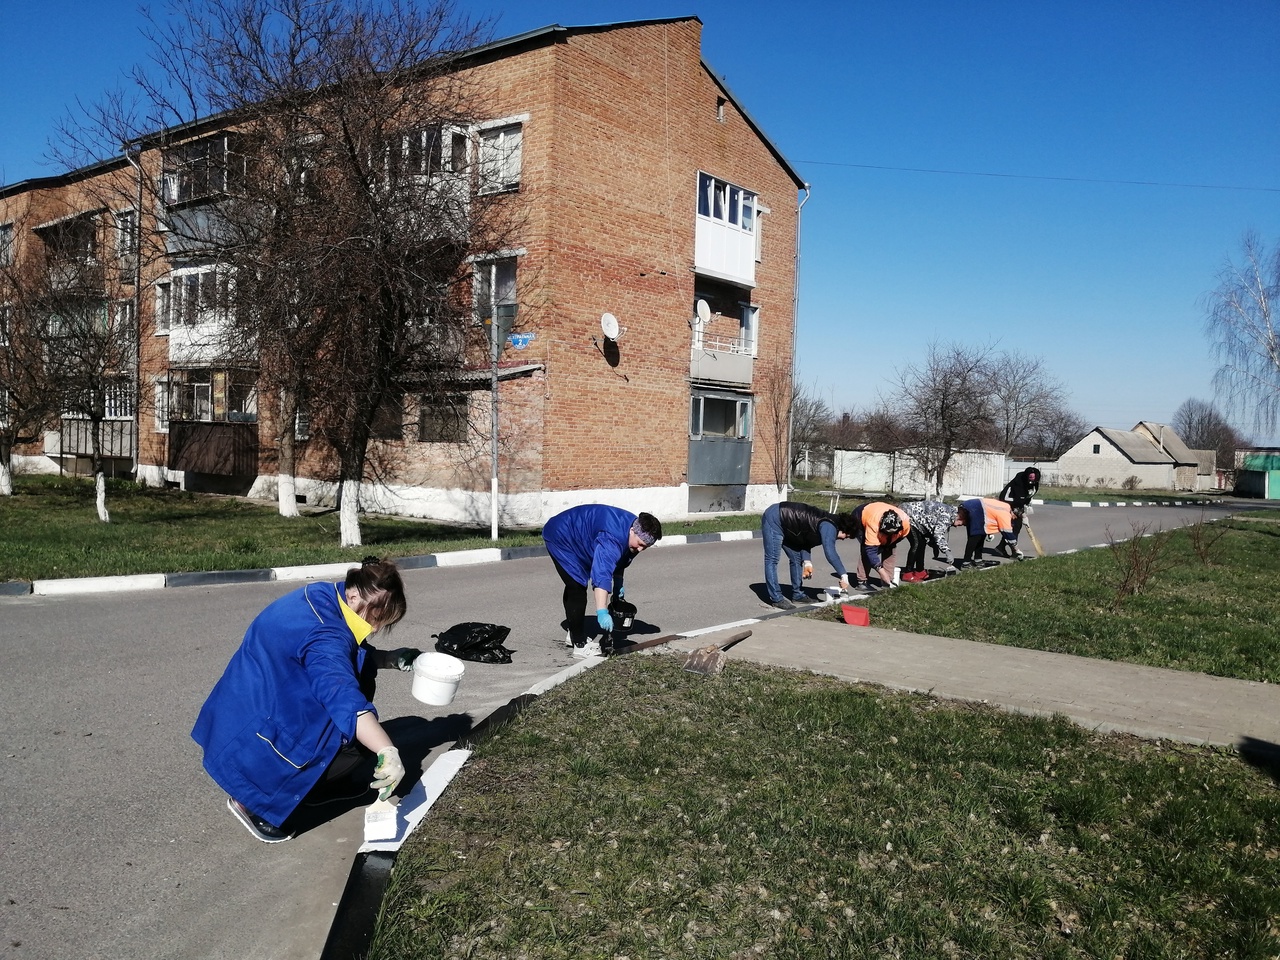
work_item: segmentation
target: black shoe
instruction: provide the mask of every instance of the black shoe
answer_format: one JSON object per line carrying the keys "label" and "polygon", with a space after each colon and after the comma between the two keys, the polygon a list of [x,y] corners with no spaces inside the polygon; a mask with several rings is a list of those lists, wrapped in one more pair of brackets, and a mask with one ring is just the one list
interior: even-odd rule
{"label": "black shoe", "polygon": [[795,604],[783,596],[778,599],[770,602],[773,607],[784,610],[790,610],[795,608]]}
{"label": "black shoe", "polygon": [[256,838],[265,843],[276,843],[286,841],[293,837],[293,833],[281,829],[254,815],[241,804],[228,796],[226,805],[230,811],[249,831]]}

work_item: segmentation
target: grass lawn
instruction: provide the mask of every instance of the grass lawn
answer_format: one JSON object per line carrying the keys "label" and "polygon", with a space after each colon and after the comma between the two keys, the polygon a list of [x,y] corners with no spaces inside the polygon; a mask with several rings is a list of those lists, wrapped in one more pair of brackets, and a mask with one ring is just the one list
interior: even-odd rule
{"label": "grass lawn", "polygon": [[1280,792],[1273,781],[1229,752],[1091,734],[1062,719],[1029,718],[736,662],[716,679],[686,673],[675,655],[614,659],[547,694],[485,742],[406,844],[397,862],[370,958],[829,958],[833,957],[958,958],[1271,958],[1280,953]]}
{"label": "grass lawn", "polygon": [[[676,655],[614,659],[546,695],[483,744],[400,853],[370,957],[513,958],[1044,958],[1275,958],[1280,953],[1280,767],[1252,767],[1233,751],[1090,733],[1062,718],[1039,719],[733,661],[718,679],[685,673]],[[1280,682],[1273,616],[1280,527],[1240,523],[1212,544],[1210,564],[1199,559],[1188,530],[1169,537],[1166,568],[1113,612],[1118,567],[1107,549],[1039,560],[873,597],[876,625]]]}
{"label": "grass lawn", "polygon": [[[339,520],[335,511],[313,512],[299,518],[283,519],[272,505],[109,481],[107,505],[112,521],[104,525],[96,517],[92,482],[80,479],[43,476],[16,477],[14,496],[0,498],[0,581],[152,573],[237,570],[360,559],[372,553],[401,557],[494,546],[488,522],[472,527],[385,516],[363,516],[360,524],[364,546],[346,549],[339,547]],[[759,525],[758,517],[735,515],[664,524],[664,534],[688,534],[748,529]],[[497,547],[542,545],[539,529],[501,530]]]}
{"label": "grass lawn", "polygon": [[[1095,549],[955,576],[921,589],[903,588],[873,598],[869,603],[876,626],[914,632],[1201,672],[1240,679],[1280,683],[1280,636],[1277,632],[1276,584],[1280,582],[1280,525],[1232,521],[1213,547],[1213,562],[1204,564],[1191,544],[1193,527],[1171,532],[1168,543],[1169,568],[1156,574],[1142,592],[1112,610],[1120,573],[1109,549]],[[810,616],[836,619],[839,609],[824,609]],[[1203,528],[1211,532],[1221,527],[1210,523]]]}

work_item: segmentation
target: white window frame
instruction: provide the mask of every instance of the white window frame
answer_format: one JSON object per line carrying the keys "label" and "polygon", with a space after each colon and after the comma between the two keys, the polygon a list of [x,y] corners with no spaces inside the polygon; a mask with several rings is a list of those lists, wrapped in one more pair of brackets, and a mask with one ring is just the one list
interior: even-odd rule
{"label": "white window frame", "polygon": [[14,248],[16,233],[14,223],[0,223],[0,267],[10,266],[14,262],[15,252]]}
{"label": "white window frame", "polygon": [[220,296],[225,296],[227,290],[219,291],[219,285],[230,284],[228,268],[215,264],[202,265],[176,268],[168,274],[169,292],[169,315],[165,330],[171,330],[175,325],[190,326],[218,322],[224,317],[218,303]]}
{"label": "white window frame", "polygon": [[115,212],[115,254],[120,265],[122,280],[132,281],[133,272],[136,268],[138,251],[138,222],[137,211],[133,208],[125,208]]}
{"label": "white window frame", "polygon": [[[720,439],[751,440],[753,428],[753,397],[749,395],[712,392],[701,392],[691,395],[689,426],[689,439],[704,439],[711,438]],[[705,433],[705,404],[707,400],[717,401],[736,404],[734,415],[733,435],[715,433],[709,434]]]}
{"label": "white window frame", "polygon": [[[490,257],[474,259],[473,306],[474,314],[481,324],[488,328],[487,335],[491,339],[495,334],[493,326],[496,319],[499,331],[505,326],[508,335],[518,319],[519,303],[519,253],[504,253]],[[509,265],[511,270],[510,278],[499,277],[498,271]],[[499,350],[504,347],[506,343],[499,343]]]}
{"label": "white window frame", "polygon": [[169,433],[170,383],[166,380],[158,380],[153,384],[154,392],[154,414],[155,432],[162,433]]}
{"label": "white window frame", "polygon": [[476,125],[478,181],[477,192],[483,194],[518,191],[522,182],[523,150],[523,134],[529,118],[528,113]]}
{"label": "white window frame", "polygon": [[756,235],[760,210],[758,193],[703,171],[698,171],[698,185],[697,216],[749,235]]}
{"label": "white window frame", "polygon": [[172,322],[172,282],[167,278],[156,282],[155,291],[154,330],[156,336],[169,334]]}

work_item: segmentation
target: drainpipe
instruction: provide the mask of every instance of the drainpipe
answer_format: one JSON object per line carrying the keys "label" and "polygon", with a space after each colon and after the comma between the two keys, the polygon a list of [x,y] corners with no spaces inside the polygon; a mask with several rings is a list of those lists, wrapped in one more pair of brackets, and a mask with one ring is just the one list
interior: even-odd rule
{"label": "drainpipe", "polygon": [[142,296],[141,265],[141,227],[143,211],[143,172],[140,164],[129,151],[129,146],[126,142],[123,146],[125,158],[137,172],[137,183],[134,225],[134,290],[133,301],[134,313],[133,334],[135,339],[133,405],[134,440],[133,445],[134,479],[137,480],[140,467],[142,373],[141,358],[141,300]]}
{"label": "drainpipe", "polygon": [[793,305],[793,331],[791,380],[792,398],[788,412],[788,430],[785,453],[787,460],[787,485],[789,491],[792,485],[791,448],[794,429],[794,402],[796,367],[796,356],[798,337],[798,315],[800,275],[801,229],[801,213],[811,194],[810,185],[806,182],[803,186],[804,194],[797,208],[796,238],[795,243]]}

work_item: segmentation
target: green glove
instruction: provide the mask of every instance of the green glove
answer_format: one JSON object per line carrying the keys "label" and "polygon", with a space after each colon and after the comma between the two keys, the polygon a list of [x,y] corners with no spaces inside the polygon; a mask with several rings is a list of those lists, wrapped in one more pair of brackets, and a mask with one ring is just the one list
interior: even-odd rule
{"label": "green glove", "polygon": [[370,783],[370,788],[379,790],[379,800],[386,800],[396,788],[405,775],[405,769],[401,760],[398,749],[394,746],[389,746],[378,752],[374,780]]}
{"label": "green glove", "polygon": [[421,650],[414,648],[400,648],[386,652],[384,664],[386,668],[394,668],[402,672],[411,672],[414,660],[421,654]]}

